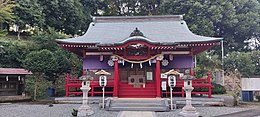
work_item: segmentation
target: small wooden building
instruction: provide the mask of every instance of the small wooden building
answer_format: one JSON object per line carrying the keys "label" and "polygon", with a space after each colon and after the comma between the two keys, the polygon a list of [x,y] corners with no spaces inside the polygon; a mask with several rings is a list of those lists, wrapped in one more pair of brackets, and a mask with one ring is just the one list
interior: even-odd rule
{"label": "small wooden building", "polygon": [[[61,47],[66,49],[83,58],[83,69],[87,71],[96,79],[99,77],[94,74],[98,70],[103,69],[111,73],[108,80],[108,85],[114,89],[111,92],[114,97],[161,97],[163,92],[161,87],[164,81],[166,82],[167,76],[162,74],[169,70],[174,69],[182,73],[187,73],[193,75],[193,69],[195,66],[195,56],[200,53],[219,44],[222,38],[217,38],[201,36],[192,33],[181,15],[167,15],[165,16],[123,16],[101,17],[93,17],[93,21],[89,26],[88,30],[83,36],[67,39],[57,39],[57,41]],[[95,85],[94,80],[91,85]],[[181,88],[184,84],[179,84]],[[184,96],[184,91],[182,93]]]}
{"label": "small wooden building", "polygon": [[26,69],[16,68],[0,68],[0,96],[9,96],[22,95],[23,92],[25,87],[24,85],[25,81],[25,75],[32,74],[32,73],[25,70]]}

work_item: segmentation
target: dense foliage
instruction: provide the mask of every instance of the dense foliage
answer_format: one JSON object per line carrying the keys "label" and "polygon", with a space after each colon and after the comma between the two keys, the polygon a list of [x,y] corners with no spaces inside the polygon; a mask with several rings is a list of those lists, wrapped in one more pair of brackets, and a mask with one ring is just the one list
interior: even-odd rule
{"label": "dense foliage", "polygon": [[7,32],[5,28],[4,29],[4,24],[8,24],[11,20],[12,22],[14,18],[12,9],[15,7],[15,1],[13,0],[1,0],[0,3],[0,36],[3,36],[7,34]]}
{"label": "dense foliage", "polygon": [[[36,96],[37,94],[37,99],[39,99],[47,97],[47,92],[46,92],[48,87],[53,84],[51,82],[46,80],[47,79],[40,78],[39,81],[38,90]],[[30,96],[34,97],[34,91],[35,77],[31,76],[27,76],[26,79],[26,90],[29,94]]]}
{"label": "dense foliage", "polygon": [[189,27],[193,32],[201,35],[210,36],[219,36],[224,37],[225,47],[225,52],[236,51],[244,51],[249,49],[248,43],[245,43],[245,41],[254,40],[258,41],[259,37],[260,27],[260,5],[259,1],[255,0],[228,0],[230,1],[222,0],[166,0],[162,3],[161,8],[161,14],[184,14],[184,20],[188,23]]}
{"label": "dense foliage", "polygon": [[227,72],[233,72],[235,71],[240,73],[244,76],[246,77],[255,76],[260,76],[260,51],[252,51],[250,52],[233,52],[229,54],[228,55],[224,60],[225,60],[225,64],[224,67]]}
{"label": "dense foliage", "polygon": [[45,20],[43,29],[44,28],[51,27],[55,28],[55,30],[63,32],[67,34],[71,34],[73,35],[78,34],[82,34],[82,31],[85,31],[88,23],[90,23],[87,21],[88,15],[86,15],[82,5],[79,1],[79,0],[55,0],[41,0],[38,2],[43,9],[42,13],[44,14],[44,20]]}

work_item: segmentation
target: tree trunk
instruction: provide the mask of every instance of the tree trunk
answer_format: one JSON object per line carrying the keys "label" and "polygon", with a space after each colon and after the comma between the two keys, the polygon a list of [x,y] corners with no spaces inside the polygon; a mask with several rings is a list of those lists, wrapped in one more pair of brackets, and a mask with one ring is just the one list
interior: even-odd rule
{"label": "tree trunk", "polygon": [[3,23],[0,23],[0,30],[1,30],[5,29],[3,27]]}
{"label": "tree trunk", "polygon": [[38,84],[39,74],[37,74],[35,80],[34,94],[34,100],[36,100],[37,94],[37,90]]}
{"label": "tree trunk", "polygon": [[17,35],[19,41],[20,39],[20,35],[21,31],[19,26],[17,24]]}
{"label": "tree trunk", "polygon": [[19,30],[17,34],[18,40],[20,40],[20,32]]}

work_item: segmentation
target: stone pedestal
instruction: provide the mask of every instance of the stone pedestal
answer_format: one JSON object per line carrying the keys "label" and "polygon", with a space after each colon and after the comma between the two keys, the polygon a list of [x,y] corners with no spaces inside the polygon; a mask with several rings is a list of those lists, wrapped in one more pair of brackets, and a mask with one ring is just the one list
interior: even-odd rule
{"label": "stone pedestal", "polygon": [[199,115],[199,113],[195,110],[197,109],[193,107],[191,103],[191,98],[192,100],[191,96],[191,92],[194,88],[190,86],[185,87],[183,89],[185,90],[186,94],[186,106],[183,107],[181,112],[178,114],[184,117],[198,117]]}
{"label": "stone pedestal", "polygon": [[83,102],[81,106],[79,107],[78,111],[77,116],[82,117],[88,116],[94,114],[94,112],[88,104],[88,91],[91,89],[89,83],[90,82],[86,83],[86,81],[83,81],[82,83],[82,87],[80,89],[82,90],[83,94]]}

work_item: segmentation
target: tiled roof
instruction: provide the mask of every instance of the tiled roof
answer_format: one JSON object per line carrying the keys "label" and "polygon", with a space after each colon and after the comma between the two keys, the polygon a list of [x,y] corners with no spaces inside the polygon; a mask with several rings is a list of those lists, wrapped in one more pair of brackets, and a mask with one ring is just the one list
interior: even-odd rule
{"label": "tiled roof", "polygon": [[15,74],[22,75],[32,74],[32,73],[24,69],[20,68],[0,68],[0,74],[6,74],[10,75],[14,74],[15,76]]}
{"label": "tiled roof", "polygon": [[[94,17],[92,22],[89,27],[86,33],[82,36],[66,39],[57,39],[57,43],[80,44],[89,44],[106,45],[110,45],[119,44],[129,39],[131,33],[137,28],[141,31],[145,38],[142,38],[149,42],[158,44],[165,43],[169,43],[192,42],[200,42],[215,41],[223,39],[219,38],[200,36],[192,33],[189,29],[186,23],[182,18],[182,16],[178,15],[167,15],[165,16],[124,16],[102,17]],[[134,36],[130,38],[135,38]],[[136,37],[138,40],[138,35]]]}

